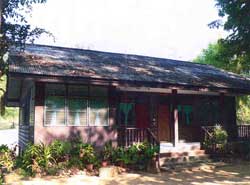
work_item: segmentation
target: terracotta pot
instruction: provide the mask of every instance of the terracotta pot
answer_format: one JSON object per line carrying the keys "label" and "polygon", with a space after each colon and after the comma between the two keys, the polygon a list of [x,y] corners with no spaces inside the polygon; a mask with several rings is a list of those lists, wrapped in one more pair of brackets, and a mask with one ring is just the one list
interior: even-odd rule
{"label": "terracotta pot", "polygon": [[87,170],[89,171],[93,171],[93,169],[94,165],[92,164],[88,164],[86,167]]}
{"label": "terracotta pot", "polygon": [[104,161],[106,160],[102,161],[102,164],[101,162],[102,167],[107,167],[108,165],[108,161]]}

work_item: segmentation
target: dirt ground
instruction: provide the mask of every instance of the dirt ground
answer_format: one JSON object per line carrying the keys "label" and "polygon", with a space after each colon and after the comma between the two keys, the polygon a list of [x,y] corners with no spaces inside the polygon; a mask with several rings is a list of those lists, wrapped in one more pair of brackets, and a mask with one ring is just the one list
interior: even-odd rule
{"label": "dirt ground", "polygon": [[124,173],[117,176],[113,178],[106,178],[106,179],[95,176],[77,175],[65,177],[52,177],[34,178],[30,180],[14,180],[8,184],[33,185],[81,185],[114,185],[118,184],[129,185],[139,185],[143,184],[150,185],[211,185],[233,185],[238,184],[243,185],[248,184],[250,185],[250,163],[243,162],[245,163],[218,163],[200,164],[199,166],[178,168],[172,171],[161,172],[160,174],[140,173]]}

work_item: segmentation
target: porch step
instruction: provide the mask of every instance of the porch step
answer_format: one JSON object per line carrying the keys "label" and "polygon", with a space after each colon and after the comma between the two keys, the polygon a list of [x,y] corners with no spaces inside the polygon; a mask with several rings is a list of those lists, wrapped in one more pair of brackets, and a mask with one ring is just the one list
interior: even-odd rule
{"label": "porch step", "polygon": [[185,163],[190,163],[202,161],[205,161],[209,159],[209,155],[205,154],[205,151],[203,150],[194,150],[196,151],[186,152],[179,152],[165,153],[161,153],[160,156],[159,163],[160,161],[160,166],[168,166]]}
{"label": "porch step", "polygon": [[173,152],[161,153],[160,154],[161,157],[165,157],[176,158],[181,157],[194,156],[198,156],[205,155],[205,150],[201,150],[197,149],[196,150],[184,151]]}

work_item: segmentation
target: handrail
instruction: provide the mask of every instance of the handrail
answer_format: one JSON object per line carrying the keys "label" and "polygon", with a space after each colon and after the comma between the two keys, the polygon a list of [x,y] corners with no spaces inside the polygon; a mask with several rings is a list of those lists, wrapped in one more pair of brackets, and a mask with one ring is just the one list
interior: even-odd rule
{"label": "handrail", "polygon": [[156,144],[159,145],[160,145],[160,143],[155,135],[151,130],[150,128],[147,128],[147,132],[149,133],[149,136],[150,134]]}
{"label": "handrail", "polygon": [[201,127],[203,131],[207,133],[209,136],[210,137],[212,137],[212,133],[209,132],[207,128],[211,128],[211,129],[215,127],[213,126],[203,126]]}
{"label": "handrail", "polygon": [[145,128],[127,127],[120,127],[118,130],[118,141],[119,145],[127,147],[133,145],[134,143],[138,143],[146,141],[153,145],[160,145],[160,143],[157,138],[157,137],[150,128]]}

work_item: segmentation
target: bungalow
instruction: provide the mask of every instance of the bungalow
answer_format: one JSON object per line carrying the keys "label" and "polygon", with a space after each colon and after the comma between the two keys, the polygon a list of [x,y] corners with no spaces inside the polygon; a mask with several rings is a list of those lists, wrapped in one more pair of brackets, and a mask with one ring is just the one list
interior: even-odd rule
{"label": "bungalow", "polygon": [[202,140],[201,127],[221,124],[228,130],[230,138],[237,137],[235,100],[236,96],[250,94],[250,79],[206,65],[182,61],[143,56],[122,54],[40,45],[28,45],[23,53],[12,52],[9,63],[6,99],[6,105],[20,107],[19,124],[19,144],[21,151],[28,142],[37,143],[41,142],[48,143],[55,139],[68,139],[76,137],[81,137],[83,141],[94,144],[97,148],[102,146],[110,140],[114,145],[121,145],[126,146],[136,142],[147,140],[155,144],[161,144],[161,150],[176,149],[181,145],[193,143],[192,147]]}

